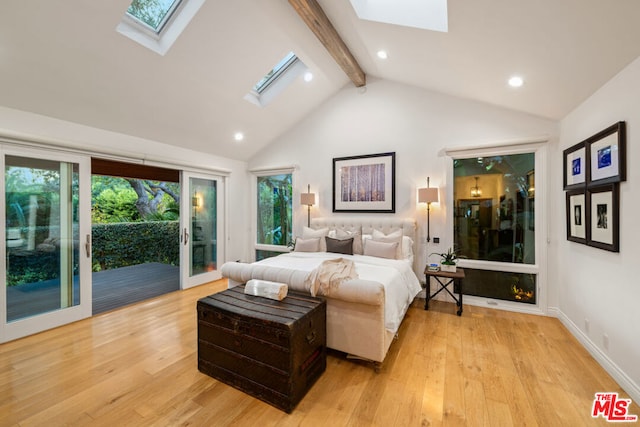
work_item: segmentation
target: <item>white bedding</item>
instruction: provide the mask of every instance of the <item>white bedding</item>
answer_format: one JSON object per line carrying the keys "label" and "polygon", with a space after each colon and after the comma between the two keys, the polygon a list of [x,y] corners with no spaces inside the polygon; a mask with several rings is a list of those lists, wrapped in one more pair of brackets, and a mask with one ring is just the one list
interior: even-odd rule
{"label": "white bedding", "polygon": [[316,268],[324,261],[330,259],[343,258],[352,260],[355,264],[359,279],[369,280],[381,283],[385,290],[385,329],[395,333],[398,329],[406,311],[417,294],[421,291],[421,287],[409,261],[387,259],[362,255],[346,255],[323,252],[291,252],[259,261],[255,264],[305,271],[310,272]]}

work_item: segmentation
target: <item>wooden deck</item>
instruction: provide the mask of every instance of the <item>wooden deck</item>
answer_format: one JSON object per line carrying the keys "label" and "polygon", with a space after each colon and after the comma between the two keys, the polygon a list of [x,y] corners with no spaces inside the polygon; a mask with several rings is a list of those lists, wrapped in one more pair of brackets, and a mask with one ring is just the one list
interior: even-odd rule
{"label": "wooden deck", "polygon": [[127,305],[138,302],[171,292],[179,290],[180,286],[180,272],[179,267],[160,263],[146,263],[138,265],[125,267],[93,273],[93,315],[112,310]]}
{"label": "wooden deck", "polygon": [[[147,263],[92,273],[92,311],[94,315],[171,292],[179,290],[179,267],[158,263]],[[37,314],[58,309],[60,300],[59,280],[50,280],[41,282],[11,287],[7,288],[7,317],[10,321]],[[78,304],[77,280],[74,284],[75,290],[75,303]]]}

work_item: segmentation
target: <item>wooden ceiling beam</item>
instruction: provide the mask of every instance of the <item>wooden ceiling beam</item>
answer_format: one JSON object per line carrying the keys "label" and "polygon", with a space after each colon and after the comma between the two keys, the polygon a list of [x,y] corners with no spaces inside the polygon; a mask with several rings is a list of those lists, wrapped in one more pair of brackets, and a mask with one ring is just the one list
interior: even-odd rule
{"label": "wooden ceiling beam", "polygon": [[352,81],[357,88],[366,85],[366,75],[326,15],[321,7],[316,0],[289,0],[289,2],[307,25],[313,32],[325,47],[334,59]]}

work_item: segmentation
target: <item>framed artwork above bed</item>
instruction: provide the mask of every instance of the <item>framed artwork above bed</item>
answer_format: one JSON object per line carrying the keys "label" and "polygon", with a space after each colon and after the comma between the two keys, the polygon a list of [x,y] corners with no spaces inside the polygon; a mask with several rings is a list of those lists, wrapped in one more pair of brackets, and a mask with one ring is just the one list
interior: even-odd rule
{"label": "framed artwork above bed", "polygon": [[333,212],[360,212],[383,213],[395,213],[395,152],[337,158],[333,158]]}

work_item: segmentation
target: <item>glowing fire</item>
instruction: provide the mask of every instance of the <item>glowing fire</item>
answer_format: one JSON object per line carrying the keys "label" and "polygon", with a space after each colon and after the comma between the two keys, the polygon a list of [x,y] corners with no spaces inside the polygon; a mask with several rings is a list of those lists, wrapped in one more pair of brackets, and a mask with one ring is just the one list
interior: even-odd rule
{"label": "glowing fire", "polygon": [[521,300],[527,301],[528,300],[532,299],[534,295],[534,291],[526,291],[521,288],[517,288],[514,284],[511,289],[515,299],[520,301]]}

